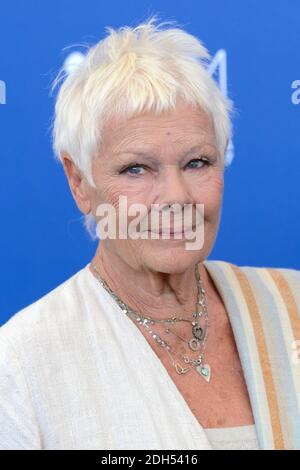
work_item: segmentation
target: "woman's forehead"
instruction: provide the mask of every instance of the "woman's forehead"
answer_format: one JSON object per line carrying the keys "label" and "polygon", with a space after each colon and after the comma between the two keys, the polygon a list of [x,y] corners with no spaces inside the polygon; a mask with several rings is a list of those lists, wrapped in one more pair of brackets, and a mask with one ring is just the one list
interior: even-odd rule
{"label": "woman's forehead", "polygon": [[139,151],[136,146],[142,151],[150,152],[156,147],[167,144],[175,145],[183,150],[188,151],[194,146],[204,144],[205,142],[211,145],[215,145],[215,134],[211,119],[207,116],[200,116],[195,114],[188,116],[170,116],[139,116],[120,123],[116,122],[109,123],[103,131],[103,143],[110,147],[114,148],[115,153],[126,151],[130,152]]}

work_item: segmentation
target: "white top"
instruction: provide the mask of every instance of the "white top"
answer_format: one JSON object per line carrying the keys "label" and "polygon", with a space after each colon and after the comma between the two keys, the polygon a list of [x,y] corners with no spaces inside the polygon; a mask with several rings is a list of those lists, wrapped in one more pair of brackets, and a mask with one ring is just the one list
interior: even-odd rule
{"label": "white top", "polygon": [[0,330],[0,449],[95,449],[128,450],[132,449],[157,450],[199,450],[212,448],[204,430],[193,414],[163,365],[135,324],[124,313],[90,271],[89,264],[43,297],[15,314]]}
{"label": "white top", "polygon": [[211,444],[213,450],[260,450],[255,424],[252,425],[240,426],[235,427],[223,428],[204,428],[207,436]]}

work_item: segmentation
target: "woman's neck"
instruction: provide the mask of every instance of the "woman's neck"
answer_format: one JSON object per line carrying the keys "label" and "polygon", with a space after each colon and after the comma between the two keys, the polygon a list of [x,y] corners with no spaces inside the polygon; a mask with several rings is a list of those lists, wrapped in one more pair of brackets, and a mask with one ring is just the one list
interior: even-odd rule
{"label": "woman's neck", "polygon": [[[113,253],[109,252],[99,244],[98,248],[93,259],[92,259],[90,268],[93,274],[96,275],[93,265],[95,264],[98,272],[102,278],[121,300],[143,315],[148,315],[159,319],[173,316],[179,314],[184,317],[190,318],[195,309],[195,305],[197,300],[197,289],[194,269],[194,265],[182,273],[170,274],[155,272],[143,268],[139,269],[133,268],[122,260],[121,258]],[[206,292],[206,298],[209,309],[221,299],[204,265],[200,262],[198,266],[202,284]]]}

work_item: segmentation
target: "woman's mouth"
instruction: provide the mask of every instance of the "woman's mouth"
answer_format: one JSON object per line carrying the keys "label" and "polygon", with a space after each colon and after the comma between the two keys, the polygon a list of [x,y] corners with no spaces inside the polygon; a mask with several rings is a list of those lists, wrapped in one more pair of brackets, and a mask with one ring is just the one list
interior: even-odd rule
{"label": "woman's mouth", "polygon": [[177,235],[183,235],[186,233],[188,233],[195,230],[196,228],[195,224],[194,226],[190,227],[186,227],[183,229],[181,228],[176,230],[169,228],[169,229],[164,228],[164,229],[161,228],[153,230],[148,230],[148,232],[150,232],[161,235],[168,235],[172,236]]}

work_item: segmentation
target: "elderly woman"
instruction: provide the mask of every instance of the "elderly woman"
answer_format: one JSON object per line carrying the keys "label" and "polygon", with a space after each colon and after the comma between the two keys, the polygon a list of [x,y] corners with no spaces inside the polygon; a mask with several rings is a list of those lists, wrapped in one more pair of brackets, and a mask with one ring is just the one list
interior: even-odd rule
{"label": "elderly woman", "polygon": [[[57,96],[53,131],[55,151],[63,165],[73,197],[89,228],[95,226],[100,240],[94,258],[77,273],[40,299],[15,314],[0,330],[0,449],[300,449],[300,369],[297,349],[300,338],[300,272],[294,269],[238,266],[226,261],[207,261],[218,232],[224,185],[224,157],[231,135],[231,101],[222,95],[205,67],[209,54],[201,42],[181,29],[155,25],[153,18],[134,28],[108,29],[108,36],[91,48],[79,66],[65,78]],[[189,222],[179,226],[178,219],[183,217],[186,207],[191,208]],[[134,231],[130,223],[135,222],[136,206],[144,209]],[[106,208],[115,209],[107,220],[103,217]],[[110,227],[105,233],[103,221]]]}

